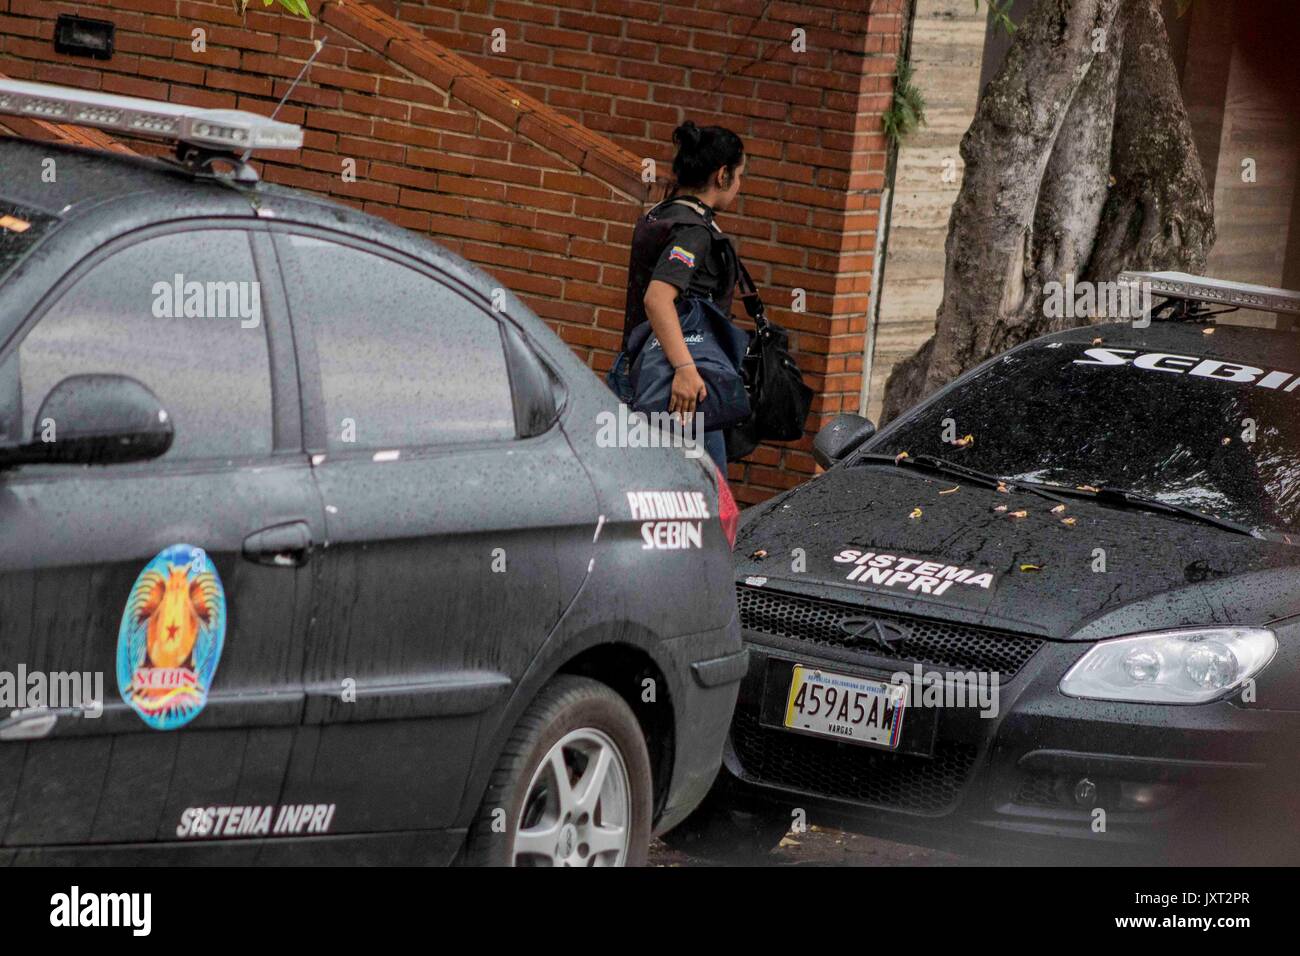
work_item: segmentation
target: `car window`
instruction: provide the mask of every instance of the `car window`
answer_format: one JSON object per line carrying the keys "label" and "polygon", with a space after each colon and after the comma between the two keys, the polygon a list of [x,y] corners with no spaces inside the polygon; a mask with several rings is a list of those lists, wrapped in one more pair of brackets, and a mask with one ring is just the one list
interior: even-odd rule
{"label": "car window", "polygon": [[270,453],[273,441],[270,369],[266,335],[261,315],[260,292],[247,235],[242,230],[211,230],[166,234],[139,242],[98,263],[60,298],[25,337],[18,349],[23,434],[33,436],[37,411],[52,387],[70,375],[111,372],[132,377],[153,391],[174,422],[175,438],[166,460],[236,457]]}
{"label": "car window", "polygon": [[492,316],[449,287],[421,273],[382,256],[313,237],[286,236],[285,278],[295,323],[309,322],[319,365],[327,425],[328,446],[331,450],[382,449],[515,438],[514,412],[499,324]]}

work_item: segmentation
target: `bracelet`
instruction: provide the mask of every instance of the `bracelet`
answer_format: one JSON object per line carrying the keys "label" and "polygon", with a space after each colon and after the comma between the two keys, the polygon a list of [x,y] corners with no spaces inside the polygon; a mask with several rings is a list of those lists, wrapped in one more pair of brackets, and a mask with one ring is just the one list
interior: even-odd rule
{"label": "bracelet", "polygon": [[678,365],[673,365],[674,371],[689,367],[695,367],[695,363],[692,361]]}

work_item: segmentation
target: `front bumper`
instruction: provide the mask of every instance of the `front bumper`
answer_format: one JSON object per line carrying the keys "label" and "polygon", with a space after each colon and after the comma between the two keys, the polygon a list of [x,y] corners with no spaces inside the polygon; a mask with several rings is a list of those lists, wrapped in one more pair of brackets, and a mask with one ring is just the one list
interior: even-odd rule
{"label": "front bumper", "polygon": [[[791,667],[795,662],[841,673],[884,679],[913,665],[867,653],[833,649],[745,631],[750,657],[717,785],[731,804],[790,813],[801,808],[810,822],[997,859],[1072,862],[1104,859],[1279,862],[1300,860],[1300,713],[1255,709],[1224,701],[1198,706],[1159,706],[1076,700],[1058,691],[1059,679],[1090,645],[1045,641],[1012,676],[999,681],[995,716],[981,716],[977,707],[913,706],[905,720],[898,752],[789,732],[780,727]],[[943,673],[945,668],[926,665],[923,671]]]}

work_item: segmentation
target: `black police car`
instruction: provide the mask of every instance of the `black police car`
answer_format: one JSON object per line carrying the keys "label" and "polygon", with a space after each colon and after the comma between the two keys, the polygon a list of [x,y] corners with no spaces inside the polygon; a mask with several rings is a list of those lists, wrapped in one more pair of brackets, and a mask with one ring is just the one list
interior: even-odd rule
{"label": "black police car", "polygon": [[0,139],[0,700],[0,862],[442,862],[603,865],[641,863],[651,833],[672,826],[692,809],[713,781],[744,662],[731,592],[735,505],[708,458],[666,448],[602,447],[597,426],[616,400],[544,324],[480,270],[399,228],[336,204],[260,183],[221,144],[292,143],[293,133],[252,114],[204,111],[4,81],[0,109],[133,131],[180,128],[186,165],[9,138]]}
{"label": "black police car", "polygon": [[[1300,728],[1300,341],[1295,333],[1215,324],[1198,295],[1222,302],[1259,301],[1254,291],[1178,275],[1147,275],[1183,320],[1094,326],[1053,334],[1013,349],[965,375],[878,433],[857,416],[840,416],[816,440],[827,474],[743,514],[736,550],[738,603],[750,658],[717,789],[697,815],[668,839],[707,854],[766,850],[794,823],[821,822],[910,842],[1034,860],[1096,859],[1102,849],[1146,859],[1296,859]],[[1282,296],[1275,305],[1295,312],[1296,299]]]}

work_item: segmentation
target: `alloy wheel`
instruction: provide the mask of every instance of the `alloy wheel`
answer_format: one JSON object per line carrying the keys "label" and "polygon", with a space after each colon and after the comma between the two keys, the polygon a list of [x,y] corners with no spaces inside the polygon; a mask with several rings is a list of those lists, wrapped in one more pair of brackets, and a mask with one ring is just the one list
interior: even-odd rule
{"label": "alloy wheel", "polygon": [[631,814],[631,795],[628,775],[623,756],[609,736],[594,728],[580,728],[565,735],[551,747],[533,774],[516,828],[512,857],[515,866],[621,866],[626,862]]}

